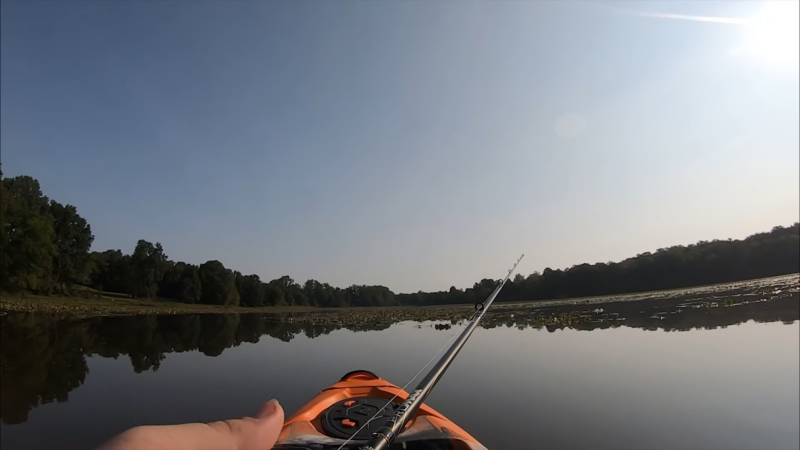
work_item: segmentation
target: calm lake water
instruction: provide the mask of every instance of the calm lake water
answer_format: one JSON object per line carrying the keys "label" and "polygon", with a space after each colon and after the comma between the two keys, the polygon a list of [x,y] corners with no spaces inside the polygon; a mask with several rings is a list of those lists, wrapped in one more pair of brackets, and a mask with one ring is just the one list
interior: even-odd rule
{"label": "calm lake water", "polygon": [[[795,291],[744,304],[712,305],[698,301],[680,306],[628,301],[625,320],[593,320],[575,328],[532,327],[524,314],[505,314],[479,327],[427,401],[490,448],[755,449],[797,449],[800,445],[800,362],[800,299]],[[262,315],[201,315],[60,320],[48,316],[10,313],[2,317],[0,417],[0,445],[4,449],[29,448],[92,448],[115,434],[135,425],[218,420],[249,415],[265,400],[278,397],[288,414],[351,369],[368,369],[401,386],[463,325],[440,322],[405,322],[377,325],[319,326],[273,321]]]}

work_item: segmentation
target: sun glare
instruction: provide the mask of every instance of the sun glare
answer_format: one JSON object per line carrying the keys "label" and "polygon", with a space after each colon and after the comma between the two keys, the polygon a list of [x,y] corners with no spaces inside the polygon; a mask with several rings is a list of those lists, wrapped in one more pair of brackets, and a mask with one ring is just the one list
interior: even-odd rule
{"label": "sun glare", "polygon": [[761,12],[747,22],[749,29],[749,47],[758,55],[780,63],[797,64],[800,60],[800,0],[781,0],[779,1],[764,2]]}

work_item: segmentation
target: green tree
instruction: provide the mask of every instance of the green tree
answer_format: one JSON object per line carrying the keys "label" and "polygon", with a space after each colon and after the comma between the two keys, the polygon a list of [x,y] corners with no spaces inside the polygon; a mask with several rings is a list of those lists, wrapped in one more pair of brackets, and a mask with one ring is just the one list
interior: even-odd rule
{"label": "green tree", "polygon": [[287,304],[300,306],[309,305],[309,301],[307,296],[302,287],[298,284],[290,277],[285,275],[269,283],[273,288],[268,291],[269,294],[270,304],[277,305]]}
{"label": "green tree", "polygon": [[0,169],[0,263],[0,289],[7,289],[11,286],[7,286],[11,270],[13,266],[13,259],[9,253],[9,237],[11,217],[9,216],[10,212],[9,208],[12,202],[12,197],[10,191],[6,188],[2,173]]}
{"label": "green tree", "polygon": [[89,250],[94,239],[90,226],[85,219],[78,214],[75,206],[69,205],[65,206],[51,199],[50,206],[50,213],[53,219],[54,233],[54,242],[56,253],[53,263],[53,287],[63,294],[65,283],[84,283],[89,269]]}
{"label": "green tree", "polygon": [[181,287],[183,274],[186,264],[182,262],[167,261],[165,265],[166,267],[161,279],[158,283],[158,297],[180,300],[181,296]]}
{"label": "green tree", "polygon": [[251,307],[264,306],[267,304],[266,291],[258,275],[243,276],[241,281],[240,296],[241,294],[240,302],[242,306],[247,306]]}
{"label": "green tree", "polygon": [[131,255],[125,255],[119,250],[107,250],[104,252],[92,252],[89,257],[90,259],[90,271],[89,280],[92,287],[99,290],[120,293],[130,293],[130,277]]}
{"label": "green tree", "polygon": [[202,284],[200,280],[199,271],[197,266],[189,264],[184,270],[181,286],[181,300],[186,303],[196,303],[200,302],[202,293]]}
{"label": "green tree", "polygon": [[167,258],[160,243],[153,244],[144,240],[139,240],[131,257],[131,293],[134,297],[155,298],[158,291],[158,283],[168,267]]}
{"label": "green tree", "polygon": [[205,304],[232,305],[239,305],[239,295],[236,289],[234,275],[232,271],[225,268],[221,262],[215,260],[211,260],[199,266],[199,277],[202,288],[201,302]]}
{"label": "green tree", "polygon": [[264,283],[264,289],[267,302],[267,305],[272,306],[282,306],[286,304],[285,294],[281,287],[274,281],[268,283]]}
{"label": "green tree", "polygon": [[49,213],[48,199],[42,193],[38,181],[28,176],[20,176],[13,178],[3,178],[0,182],[3,187],[2,194],[2,212],[3,232],[0,244],[0,287],[7,290],[27,289],[37,291],[45,290],[49,286],[53,258],[56,253],[52,218]]}
{"label": "green tree", "polygon": [[234,277],[234,283],[235,287],[241,298],[243,285],[243,275],[238,271],[233,271]]}
{"label": "green tree", "polygon": [[186,303],[196,303],[200,301],[201,287],[197,266],[181,262],[174,263],[168,260],[167,267],[162,278],[158,284],[159,292],[159,296],[180,301]]}

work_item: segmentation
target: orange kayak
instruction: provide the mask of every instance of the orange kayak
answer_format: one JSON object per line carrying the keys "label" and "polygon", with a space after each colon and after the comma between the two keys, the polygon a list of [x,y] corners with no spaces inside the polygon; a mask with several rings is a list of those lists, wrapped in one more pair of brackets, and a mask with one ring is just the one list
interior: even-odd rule
{"label": "orange kayak", "polygon": [[[347,442],[344,448],[351,450],[360,449],[386,421],[396,413],[401,403],[410,396],[406,391],[368,371],[358,370],[349,373],[314,397],[286,420],[275,448],[286,450],[335,450]],[[423,403],[414,414],[392,445],[390,449],[453,450],[487,450],[476,439],[434,409]],[[394,397],[390,404],[386,403]]]}
{"label": "orange kayak", "polygon": [[428,396],[468,339],[523,257],[522,255],[485,301],[476,303],[474,312],[462,331],[455,334],[417,374],[421,374],[427,367],[432,366],[410,394],[404,390],[370,372],[361,370],[348,373],[336,383],[321,392],[286,420],[275,448],[289,450],[332,450],[337,449],[358,450],[391,450],[395,449],[440,450],[486,450],[477,440],[445,417],[424,403]]}

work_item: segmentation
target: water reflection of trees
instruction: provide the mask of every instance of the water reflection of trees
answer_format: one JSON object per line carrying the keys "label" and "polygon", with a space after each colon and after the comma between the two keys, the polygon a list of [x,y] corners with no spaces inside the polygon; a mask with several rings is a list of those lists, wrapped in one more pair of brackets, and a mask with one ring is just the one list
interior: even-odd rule
{"label": "water reflection of trees", "polygon": [[[339,329],[358,331],[382,330],[391,326],[390,322],[345,325],[299,323],[269,315],[257,314],[233,315],[191,315],[112,317],[69,320],[53,316],[22,313],[10,313],[0,319],[0,419],[7,424],[23,423],[32,409],[46,403],[67,401],[68,393],[82,385],[88,373],[86,356],[99,356],[109,358],[128,357],[135,372],[156,371],[169,352],[199,351],[209,356],[219,356],[225,349],[245,343],[256,343],[265,336],[287,342],[299,336],[313,339]],[[800,318],[800,297],[794,295],[763,302],[713,307],[701,303],[679,307],[655,302],[624,302],[602,305],[603,310],[583,311],[570,310],[568,306],[522,310],[500,310],[485,317],[481,325],[488,329],[501,326],[521,328],[545,328],[549,331],[566,328],[590,330],[624,326],[652,330],[679,331],[725,327],[748,321],[792,323]],[[448,330],[457,320],[433,325],[437,330]]]}
{"label": "water reflection of trees", "polygon": [[67,401],[68,393],[83,384],[88,372],[86,356],[99,356],[109,358],[129,357],[134,372],[156,371],[169,352],[199,351],[209,356],[219,356],[225,349],[245,343],[257,343],[264,335],[287,342],[300,335],[312,339],[342,328],[357,331],[383,330],[391,324],[322,325],[298,324],[276,321],[273,317],[257,314],[141,316],[93,318],[81,320],[68,320],[53,316],[24,313],[10,313],[0,319],[0,419],[7,424],[25,423],[29,411],[43,404]]}
{"label": "water reflection of trees", "polygon": [[0,417],[6,423],[21,423],[27,420],[27,412],[40,405],[56,401],[63,402],[67,400],[68,393],[83,384],[88,370],[84,356],[85,334],[71,323],[46,321],[29,314],[16,316],[9,322],[3,321],[3,325],[0,329],[0,409]]}

